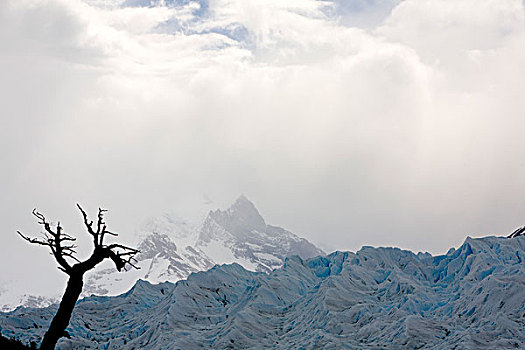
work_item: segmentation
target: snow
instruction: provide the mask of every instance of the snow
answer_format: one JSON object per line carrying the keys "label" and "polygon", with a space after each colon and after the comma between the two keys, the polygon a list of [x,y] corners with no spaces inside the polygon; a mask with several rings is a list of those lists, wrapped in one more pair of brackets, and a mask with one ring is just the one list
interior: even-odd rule
{"label": "snow", "polygon": [[218,264],[233,263],[236,259],[232,251],[222,243],[218,241],[211,241],[205,246],[207,254],[214,262]]}
{"label": "snow", "polygon": [[[216,266],[207,271],[194,273],[186,279],[173,284],[152,285],[141,280],[127,293],[117,297],[89,297],[78,303],[69,329],[72,339],[61,339],[60,349],[108,348],[175,349],[209,348],[278,349],[380,349],[506,349],[525,348],[525,237],[511,238],[487,237],[478,239],[467,238],[462,246],[443,255],[416,254],[401,249],[364,247],[357,252],[338,252],[305,260],[295,256],[287,258],[282,268],[266,273],[248,271],[238,264]],[[45,330],[55,308],[51,307],[44,309],[19,309],[7,314],[0,314],[0,325],[3,335],[17,336],[24,341],[36,340]]]}
{"label": "snow", "polygon": [[[297,254],[304,258],[312,257],[324,253],[311,243],[281,228],[267,225],[253,203],[244,196],[240,196],[228,209],[211,211],[201,223],[194,223],[172,214],[166,214],[148,220],[139,231],[137,248],[142,252],[137,256],[141,270],[133,270],[123,273],[118,273],[110,263],[89,273],[85,279],[83,296],[96,295],[118,295],[131,288],[137,279],[147,280],[152,283],[173,282],[187,278],[191,273],[206,270],[217,264],[231,263],[235,262],[250,270],[268,272],[282,265],[286,256]],[[47,306],[59,298],[58,294],[50,296],[26,296],[21,293],[19,288],[8,288],[4,292],[0,292],[0,310],[6,311],[14,309],[17,305],[34,306]]]}
{"label": "snow", "polygon": [[280,264],[281,262],[281,260],[277,258],[272,254],[267,253],[263,252],[255,252],[254,255],[258,258],[262,260],[266,260],[270,261],[275,264]]}

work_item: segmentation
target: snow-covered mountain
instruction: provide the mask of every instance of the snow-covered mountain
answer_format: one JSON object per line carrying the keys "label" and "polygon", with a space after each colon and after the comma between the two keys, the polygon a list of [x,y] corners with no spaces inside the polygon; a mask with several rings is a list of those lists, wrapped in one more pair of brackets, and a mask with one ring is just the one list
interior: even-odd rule
{"label": "snow-covered mountain", "polygon": [[237,262],[249,270],[268,272],[281,266],[287,256],[297,255],[305,259],[319,255],[324,253],[305,239],[301,238],[282,228],[274,226],[267,225],[253,204],[245,196],[241,196],[227,211],[218,210],[210,212],[201,228],[195,245],[196,249],[202,251],[215,262],[219,264]]}
{"label": "snow-covered mountain", "polygon": [[[68,330],[73,338],[60,340],[60,349],[191,349],[195,348],[284,349],[508,349],[525,348],[525,236],[513,238],[489,237],[477,239],[468,238],[457,250],[451,249],[446,255],[434,256],[391,248],[364,247],[356,253],[338,252],[305,260],[298,257],[287,258],[283,267],[268,274],[249,271],[237,264],[216,266],[208,271],[191,274],[187,280],[156,285],[141,280],[128,292],[117,297],[88,297],[78,303]],[[45,330],[55,310],[55,306],[43,309],[21,309],[0,316],[0,328],[5,336],[16,336],[26,342],[38,340]]]}
{"label": "snow-covered mountain", "polygon": [[[139,278],[153,283],[172,282],[187,278],[190,273],[210,269],[213,265],[237,262],[248,270],[269,272],[281,266],[287,256],[296,255],[306,259],[324,253],[311,243],[282,228],[268,225],[250,200],[242,194],[229,209],[210,211],[203,221],[197,224],[192,224],[173,215],[166,215],[149,220],[140,231],[137,247],[141,252],[137,258],[141,269],[120,273],[109,263],[108,268],[96,269],[88,274],[84,286],[83,296],[96,295],[118,295],[130,289]],[[31,307],[45,307],[58,300],[59,296],[19,296],[9,295],[9,290],[0,291],[0,310],[7,311],[19,305]]]}
{"label": "snow-covered mountain", "polygon": [[325,253],[311,243],[280,227],[267,225],[253,203],[242,194],[227,210],[210,211],[203,221],[197,225],[193,225],[187,221],[168,215],[150,220],[141,231],[141,239],[137,246],[141,253],[137,258],[142,270],[118,273],[113,267],[103,270],[93,272],[85,282],[84,295],[115,295],[130,289],[138,278],[152,283],[173,282],[186,278],[193,272],[206,270],[217,264],[238,263],[248,270],[268,272],[281,266],[287,256],[297,255],[305,259]]}

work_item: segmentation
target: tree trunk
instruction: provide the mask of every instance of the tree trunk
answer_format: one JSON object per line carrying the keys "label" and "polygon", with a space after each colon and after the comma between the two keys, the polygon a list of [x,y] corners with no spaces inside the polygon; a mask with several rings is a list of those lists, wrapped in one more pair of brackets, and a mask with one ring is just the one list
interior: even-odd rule
{"label": "tree trunk", "polygon": [[83,283],[83,273],[72,273],[69,278],[65,292],[60,303],[58,311],[54,317],[48,330],[45,334],[40,347],[41,350],[54,350],[59,339],[64,336],[68,336],[66,329],[69,323],[75,305],[82,291]]}

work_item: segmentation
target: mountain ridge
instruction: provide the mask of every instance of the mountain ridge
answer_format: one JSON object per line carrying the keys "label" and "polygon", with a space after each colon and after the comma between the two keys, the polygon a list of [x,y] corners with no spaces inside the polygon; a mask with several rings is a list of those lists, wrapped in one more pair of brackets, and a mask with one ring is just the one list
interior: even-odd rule
{"label": "mountain ridge", "polygon": [[[155,283],[168,281],[173,282],[186,278],[193,272],[206,270],[217,264],[238,262],[249,270],[269,272],[282,265],[286,256],[297,254],[305,258],[325,253],[308,241],[280,227],[268,225],[255,206],[243,193],[228,209],[210,210],[200,224],[193,224],[188,221],[175,216],[166,214],[151,219],[142,227],[136,247],[140,250],[137,260],[141,270],[131,270],[124,273],[117,272],[112,266],[89,272],[85,280],[82,296],[97,295],[117,295],[130,289],[136,280],[143,279]],[[11,303],[4,303],[0,310],[7,311],[21,304],[27,306],[40,307],[47,306],[58,300],[59,296],[24,296],[15,303],[16,298],[0,294],[0,301],[7,298]]]}
{"label": "mountain ridge", "polygon": [[[216,265],[209,270],[193,273],[186,279],[173,284],[154,285],[140,280],[129,293],[116,297],[88,297],[78,303],[69,329],[72,339],[63,339],[59,345],[63,348],[116,348],[173,349],[202,347],[256,349],[265,348],[282,349],[297,348],[356,349],[400,348],[413,349],[512,349],[525,347],[525,278],[525,237],[508,238],[492,237],[467,238],[461,246],[443,255],[416,254],[408,250],[386,247],[364,247],[356,252],[337,252],[304,260],[297,256],[287,257],[282,267],[269,273],[248,271],[238,264]],[[20,309],[7,314],[0,314],[0,326],[7,336],[14,335],[27,342],[38,338],[52,314],[52,309]],[[86,323],[94,330],[86,330]]]}

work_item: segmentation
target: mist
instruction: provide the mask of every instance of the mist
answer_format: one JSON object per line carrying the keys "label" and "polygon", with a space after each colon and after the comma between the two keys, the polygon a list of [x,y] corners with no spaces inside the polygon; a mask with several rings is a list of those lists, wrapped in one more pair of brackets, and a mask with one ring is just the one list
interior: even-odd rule
{"label": "mist", "polygon": [[228,207],[242,192],[255,203],[268,223],[282,226],[328,250],[358,250],[362,245],[393,246],[438,254],[460,244],[467,236],[502,235],[523,224],[525,180],[524,128],[525,48],[525,7],[521,0],[337,1],[296,0],[292,1],[122,1],[8,0],[0,3],[0,143],[2,198],[0,205],[2,266],[14,266],[1,272],[2,280],[19,281],[23,275],[48,281],[62,278],[47,253],[22,241],[15,230],[38,235],[39,228],[30,211],[35,207],[79,238],[85,235],[75,206],[78,201],[93,215],[99,206],[110,210],[106,221],[125,239],[135,235],[144,219],[167,212],[197,220],[209,210]]}

